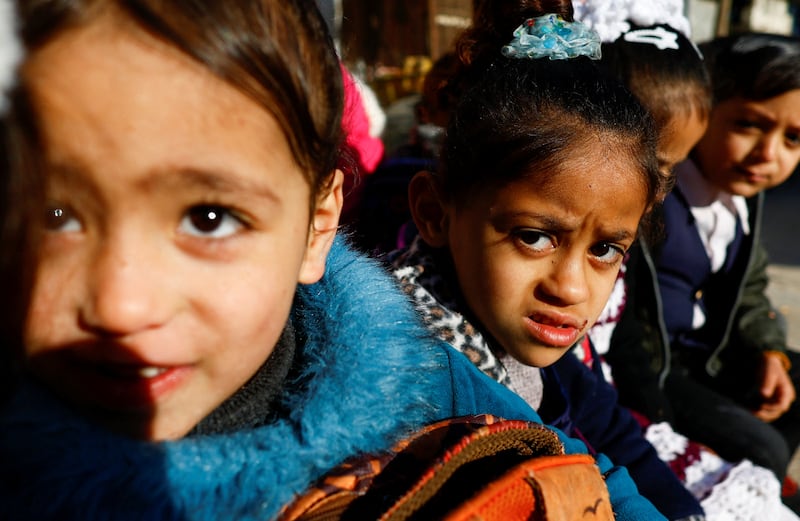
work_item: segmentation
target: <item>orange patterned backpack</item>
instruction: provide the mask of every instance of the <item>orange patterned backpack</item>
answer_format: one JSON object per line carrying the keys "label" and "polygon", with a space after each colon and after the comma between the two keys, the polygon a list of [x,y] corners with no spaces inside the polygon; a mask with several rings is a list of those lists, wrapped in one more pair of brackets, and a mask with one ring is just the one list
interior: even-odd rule
{"label": "orange patterned backpack", "polygon": [[447,420],[430,426],[399,443],[388,454],[351,459],[329,473],[316,485],[283,510],[280,521],[318,521],[373,520],[390,521],[435,520],[458,521],[529,521],[614,520],[607,488],[593,457],[585,454],[565,455],[563,445],[554,431],[540,424],[521,421],[507,421],[486,414]]}

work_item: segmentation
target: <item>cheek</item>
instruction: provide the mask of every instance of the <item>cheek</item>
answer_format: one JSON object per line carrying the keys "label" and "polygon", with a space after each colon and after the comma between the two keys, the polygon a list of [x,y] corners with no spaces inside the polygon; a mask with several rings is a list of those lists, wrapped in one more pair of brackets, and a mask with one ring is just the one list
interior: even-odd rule
{"label": "cheek", "polygon": [[520,279],[516,279],[516,286],[509,284],[509,280],[514,280],[513,266],[507,266],[507,270],[502,270],[486,250],[474,249],[468,251],[464,249],[459,252],[460,262],[456,261],[456,273],[461,292],[467,305],[485,326],[492,330],[496,328],[497,319],[509,315],[504,310],[512,300],[517,287],[523,284]]}
{"label": "cheek", "polygon": [[719,163],[720,160],[734,156],[737,149],[741,148],[742,137],[730,132],[725,132],[717,131],[705,134],[697,144],[694,149],[700,156],[706,158],[706,161],[712,163]]}
{"label": "cheek", "polygon": [[720,162],[739,162],[744,161],[753,148],[753,141],[747,137],[739,135],[732,134],[720,143],[719,150],[716,156]]}
{"label": "cheek", "polygon": [[800,150],[789,150],[784,156],[781,166],[781,173],[775,184],[770,187],[773,187],[779,185],[788,179],[795,171],[800,163]]}
{"label": "cheek", "polygon": [[195,309],[201,310],[199,320],[205,315],[216,322],[223,335],[248,337],[254,341],[281,330],[285,324],[293,299],[296,287],[296,273],[290,270],[280,273],[264,273],[263,269],[254,269],[228,270],[226,277],[219,277],[213,285],[207,284],[202,292],[196,295],[194,305]]}
{"label": "cheek", "polygon": [[68,319],[70,298],[76,278],[59,276],[56,270],[39,268],[37,275],[37,279],[32,291],[29,311],[25,329],[25,352],[29,354],[45,350],[47,345],[58,343],[60,339],[68,334],[69,326],[72,322]]}
{"label": "cheek", "polygon": [[57,346],[62,344],[62,340],[66,337],[69,324],[55,313],[56,305],[53,301],[44,302],[40,300],[30,310],[26,325],[24,336],[24,353],[29,358],[40,353],[57,350]]}
{"label": "cheek", "polygon": [[85,295],[88,282],[87,275],[89,271],[82,266],[91,264],[79,255],[54,246],[45,240],[41,247],[35,281],[32,290],[25,330],[25,338],[26,352],[38,345],[62,343],[72,332],[78,322],[77,309],[81,299]]}
{"label": "cheek", "polygon": [[590,319],[590,323],[596,321],[604,309],[611,296],[618,279],[619,270],[606,270],[599,273],[595,272],[590,281],[591,285],[590,289],[592,294],[591,300]]}
{"label": "cheek", "polygon": [[283,298],[270,303],[265,301],[263,308],[251,303],[243,305],[233,315],[217,316],[219,320],[215,331],[208,332],[210,336],[218,339],[215,353],[209,353],[210,357],[219,357],[220,362],[216,365],[216,370],[221,372],[220,378],[231,379],[231,388],[236,389],[242,385],[251,377],[255,370],[263,364],[274,350],[286,326],[290,307]]}
{"label": "cheek", "polygon": [[[474,309],[478,308],[487,301],[487,291],[494,286],[490,278],[484,271],[479,259],[475,257],[459,258],[454,257],[455,273],[459,288],[465,299],[468,306]],[[463,257],[464,252],[459,252],[458,257]]]}
{"label": "cheek", "polygon": [[511,302],[515,295],[519,295],[529,283],[533,271],[529,265],[521,263],[501,249],[484,248],[483,250],[474,252],[472,257],[473,269],[466,277],[462,277],[462,281],[478,289],[480,298],[493,301],[493,307],[501,307]]}

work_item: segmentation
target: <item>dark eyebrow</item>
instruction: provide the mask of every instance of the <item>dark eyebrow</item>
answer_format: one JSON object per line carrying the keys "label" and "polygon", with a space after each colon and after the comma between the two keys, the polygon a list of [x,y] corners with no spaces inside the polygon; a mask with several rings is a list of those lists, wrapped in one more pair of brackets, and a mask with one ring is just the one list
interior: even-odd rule
{"label": "dark eyebrow", "polygon": [[182,190],[195,189],[242,194],[249,194],[270,199],[274,202],[279,203],[280,199],[274,191],[264,183],[260,183],[245,179],[230,172],[220,171],[211,172],[194,168],[179,168],[175,169],[161,170],[145,178],[142,182],[143,188],[150,190],[162,189],[169,190]]}
{"label": "dark eyebrow", "polygon": [[618,242],[627,240],[631,239],[635,239],[637,233],[631,233],[626,230],[619,230],[608,233],[606,241],[607,240],[614,242]]}
{"label": "dark eyebrow", "polygon": [[[773,125],[777,120],[777,118],[758,107],[746,105],[738,117],[741,118],[752,118],[761,121],[766,121]],[[794,131],[800,131],[800,122],[789,121],[787,126]]]}
{"label": "dark eyebrow", "polygon": [[[560,219],[557,219],[547,214],[541,214],[533,212],[516,212],[512,213],[501,213],[495,216],[499,222],[507,224],[521,217],[532,219],[538,221],[541,227],[548,231],[559,233],[569,233],[575,230],[578,225],[571,225]],[[634,239],[637,234],[636,230],[632,233],[627,230],[618,230],[608,231],[604,229],[600,231],[604,241],[615,242],[630,240]]]}
{"label": "dark eyebrow", "polygon": [[521,218],[534,220],[541,224],[541,226],[553,231],[564,232],[572,231],[572,228],[562,221],[554,218],[548,214],[542,214],[530,211],[506,212],[501,210],[496,212],[492,209],[491,214],[491,220],[507,224]]}
{"label": "dark eyebrow", "polygon": [[[154,194],[159,192],[168,194],[195,193],[227,193],[237,197],[266,199],[277,205],[282,205],[282,200],[267,184],[245,178],[234,173],[222,170],[210,171],[192,167],[171,168],[168,167],[150,171],[138,184],[146,192]],[[99,197],[100,195],[93,183],[88,181],[85,169],[79,161],[55,161],[48,164],[48,177],[62,182],[75,183]]]}

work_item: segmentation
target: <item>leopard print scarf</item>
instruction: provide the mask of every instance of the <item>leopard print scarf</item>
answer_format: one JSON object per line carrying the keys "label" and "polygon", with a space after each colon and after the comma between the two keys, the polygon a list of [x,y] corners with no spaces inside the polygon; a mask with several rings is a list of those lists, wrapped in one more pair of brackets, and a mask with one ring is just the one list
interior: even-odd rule
{"label": "leopard print scarf", "polygon": [[457,300],[440,271],[433,253],[417,235],[407,250],[400,252],[391,258],[393,274],[400,284],[402,289],[413,301],[427,328],[440,338],[468,357],[475,366],[501,384],[508,386],[510,382],[507,370],[497,353],[493,352],[483,335],[458,311]]}

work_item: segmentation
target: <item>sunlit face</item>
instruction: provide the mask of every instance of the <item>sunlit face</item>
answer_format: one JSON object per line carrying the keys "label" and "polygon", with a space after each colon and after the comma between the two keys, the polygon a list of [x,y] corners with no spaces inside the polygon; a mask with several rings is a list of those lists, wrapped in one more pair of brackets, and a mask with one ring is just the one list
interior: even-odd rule
{"label": "sunlit face", "polygon": [[560,165],[559,170],[519,180],[494,191],[483,191],[462,208],[448,206],[445,220],[447,240],[463,295],[474,316],[507,353],[525,364],[542,367],[554,363],[579,339],[596,320],[610,295],[625,251],[632,245],[646,205],[645,189],[637,167],[630,159],[616,156],[602,145],[597,144],[581,151]]}
{"label": "sunlit face", "polygon": [[692,149],[704,134],[708,124],[708,118],[704,116],[697,110],[693,110],[689,115],[677,114],[660,129],[659,136],[657,154],[660,170],[664,176],[670,177],[674,176],[674,166],[686,159]]}
{"label": "sunlit face", "polygon": [[740,98],[732,98],[719,103],[713,108],[707,131],[698,144],[693,155],[706,178],[717,187],[728,192],[747,197],[752,196],[763,190],[777,186],[786,180],[796,168],[800,157],[800,90],[792,90],[776,97],[761,101],[751,101]]}
{"label": "sunlit face", "polygon": [[275,120],[261,107],[177,51],[118,20],[106,17],[65,33],[34,53],[24,71],[42,119],[48,170],[48,220],[26,334],[26,353],[34,373],[91,417],[123,433],[154,440],[181,437],[248,380],[270,355],[286,322],[297,283],[318,280],[326,251],[315,232],[329,200],[324,198],[309,222],[310,190]]}

